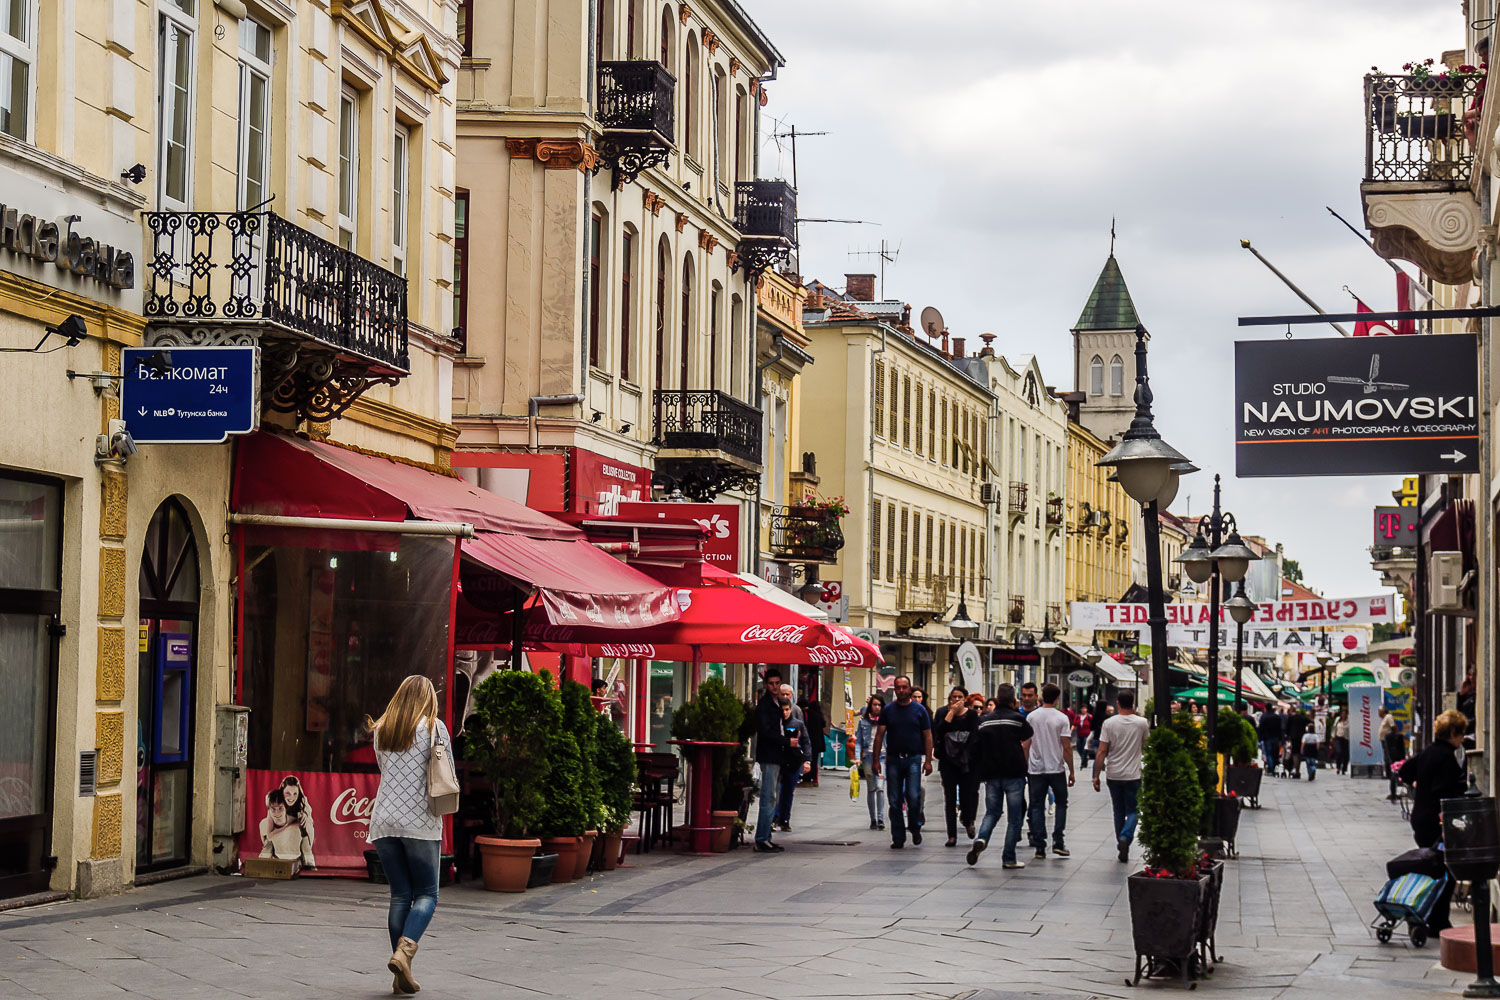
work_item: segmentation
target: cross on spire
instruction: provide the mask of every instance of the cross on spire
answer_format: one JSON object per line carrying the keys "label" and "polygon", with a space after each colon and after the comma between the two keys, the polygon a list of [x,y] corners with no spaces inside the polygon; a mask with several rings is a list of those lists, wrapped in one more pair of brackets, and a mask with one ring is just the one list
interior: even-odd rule
{"label": "cross on spire", "polygon": [[1112,216],[1111,225],[1111,234],[1110,257],[1114,257],[1114,245],[1116,237],[1115,226],[1115,218]]}

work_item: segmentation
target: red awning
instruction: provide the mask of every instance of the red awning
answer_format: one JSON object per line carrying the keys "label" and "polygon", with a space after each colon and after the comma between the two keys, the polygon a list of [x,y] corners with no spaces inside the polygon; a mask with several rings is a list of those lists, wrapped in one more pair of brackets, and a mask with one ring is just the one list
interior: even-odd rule
{"label": "red awning", "polygon": [[[884,662],[878,648],[840,627],[820,623],[736,587],[718,585],[688,590],[689,604],[676,621],[641,627],[622,637],[610,626],[549,624],[531,616],[524,633],[526,647],[580,655],[710,662],[749,662],[874,667]],[[491,626],[483,631],[504,635],[504,631]],[[459,632],[458,645],[466,645],[463,631]]]}
{"label": "red awning", "polygon": [[512,583],[537,590],[549,622],[593,621],[620,630],[673,620],[679,614],[673,589],[627,566],[587,542],[582,530],[460,480],[327,444],[259,431],[239,440],[231,506],[238,513],[380,521],[431,520],[473,524],[477,535],[462,543],[462,553]]}

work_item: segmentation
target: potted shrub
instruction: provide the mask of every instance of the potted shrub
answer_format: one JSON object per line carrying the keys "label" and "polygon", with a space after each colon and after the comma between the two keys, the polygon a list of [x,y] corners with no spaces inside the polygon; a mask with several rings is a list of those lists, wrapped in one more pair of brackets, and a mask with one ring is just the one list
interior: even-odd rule
{"label": "potted shrub", "polygon": [[594,846],[600,831],[604,828],[600,780],[597,765],[598,713],[595,709],[587,686],[574,681],[564,681],[560,691],[563,707],[563,727],[574,736],[579,752],[579,795],[586,822],[577,856],[576,877],[587,873],[594,853]]}
{"label": "potted shrub", "polygon": [[1226,793],[1237,798],[1239,803],[1257,807],[1263,772],[1257,761],[1258,743],[1255,729],[1248,719],[1228,708],[1221,710],[1217,731],[1219,746],[1218,751],[1227,757],[1224,786]]}
{"label": "potted shrub", "polygon": [[601,802],[601,868],[611,871],[617,866],[623,829],[629,824],[633,809],[636,772],[634,748],[631,742],[608,715],[597,715],[595,764],[599,779]]}
{"label": "potted shrub", "polygon": [[1136,959],[1135,982],[1140,981],[1144,957],[1147,976],[1177,973],[1187,980],[1198,951],[1207,878],[1198,873],[1198,833],[1202,819],[1202,790],[1190,750],[1172,726],[1153,729],[1144,754],[1139,810],[1139,834],[1147,867],[1127,879]]}
{"label": "potted shrub", "polygon": [[578,853],[585,830],[589,828],[590,818],[583,796],[585,776],[581,753],[576,736],[564,723],[561,696],[551,689],[551,675],[544,670],[538,676],[545,679],[549,689],[549,696],[556,708],[556,723],[547,731],[547,751],[551,766],[543,791],[543,807],[538,826],[542,837],[542,846],[549,853],[556,853],[558,857],[553,876],[554,883],[571,881],[575,877],[578,864]]}
{"label": "potted shrub", "polygon": [[473,690],[473,712],[463,733],[465,757],[481,767],[493,789],[492,826],[495,835],[475,838],[481,854],[484,888],[493,891],[517,892],[525,890],[540,841],[531,835],[539,826],[544,806],[543,790],[550,770],[548,732],[561,726],[561,711],[546,679],[520,671],[497,671]]}
{"label": "potted shrub", "polygon": [[1208,752],[1206,732],[1190,712],[1180,712],[1172,718],[1172,728],[1180,737],[1191,761],[1195,777],[1202,794],[1200,809],[1198,816],[1198,836],[1203,837],[1212,835],[1214,808],[1214,800],[1218,792],[1218,779],[1217,770]]}
{"label": "potted shrub", "polygon": [[[674,714],[672,732],[675,739],[735,743],[733,747],[717,747],[712,753],[713,767],[711,803],[722,806],[732,766],[736,758],[744,755],[744,745],[740,743],[740,730],[746,719],[746,707],[720,679],[711,676],[701,683],[695,696]],[[739,816],[737,808],[733,810],[712,810],[714,823],[718,823],[721,834],[713,837],[710,847],[717,852],[728,849],[733,820]]]}

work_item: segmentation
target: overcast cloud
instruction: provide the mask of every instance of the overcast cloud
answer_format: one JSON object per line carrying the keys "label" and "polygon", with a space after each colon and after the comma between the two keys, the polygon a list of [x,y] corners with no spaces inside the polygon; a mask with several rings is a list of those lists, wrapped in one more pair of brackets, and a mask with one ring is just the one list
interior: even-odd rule
{"label": "overcast cloud", "polygon": [[[1282,335],[1238,330],[1237,316],[1309,311],[1238,243],[1246,237],[1328,311],[1353,310],[1346,284],[1374,308],[1394,308],[1392,272],[1324,210],[1330,205],[1358,227],[1363,166],[1362,76],[1374,64],[1387,71],[1464,44],[1459,4],[1384,0],[1260,0],[1244,3],[923,0],[741,0],[788,60],[769,92],[768,115],[802,130],[832,133],[798,141],[799,213],[806,217],[864,219],[880,226],[804,225],[802,274],[842,287],[844,272],[878,271],[876,257],[848,255],[888,240],[901,253],[886,275],[887,296],[941,309],[951,331],[978,347],[977,334],[992,331],[1003,354],[1036,353],[1049,383],[1071,390],[1071,329],[1108,254],[1111,216],[1118,217],[1116,255],[1151,340],[1151,368],[1158,429],[1204,471],[1185,481],[1174,510],[1205,513],[1215,472],[1225,476],[1224,501],[1246,530],[1280,542],[1302,563],[1309,585],[1330,596],[1356,596],[1381,589],[1368,563],[1370,507],[1389,500],[1399,477],[1235,480],[1232,417],[1233,341]],[[761,151],[763,176],[792,176],[785,145],[768,140]],[[1335,335],[1329,327],[1302,327],[1297,337]]]}

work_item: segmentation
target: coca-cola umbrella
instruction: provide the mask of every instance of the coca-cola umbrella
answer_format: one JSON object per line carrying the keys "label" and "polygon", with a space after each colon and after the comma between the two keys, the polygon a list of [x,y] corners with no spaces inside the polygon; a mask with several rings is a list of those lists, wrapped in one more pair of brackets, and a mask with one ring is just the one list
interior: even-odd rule
{"label": "coca-cola umbrella", "polygon": [[[679,604],[686,603],[679,620],[625,630],[613,628],[607,622],[582,620],[565,624],[549,624],[535,608],[528,609],[522,638],[526,648],[585,656],[709,662],[841,665],[872,668],[884,662],[878,648],[841,627],[817,622],[733,586],[709,586],[678,590]],[[481,621],[466,622],[462,606],[457,641],[458,647],[504,646],[510,629]],[[492,636],[491,643],[472,641]]]}

